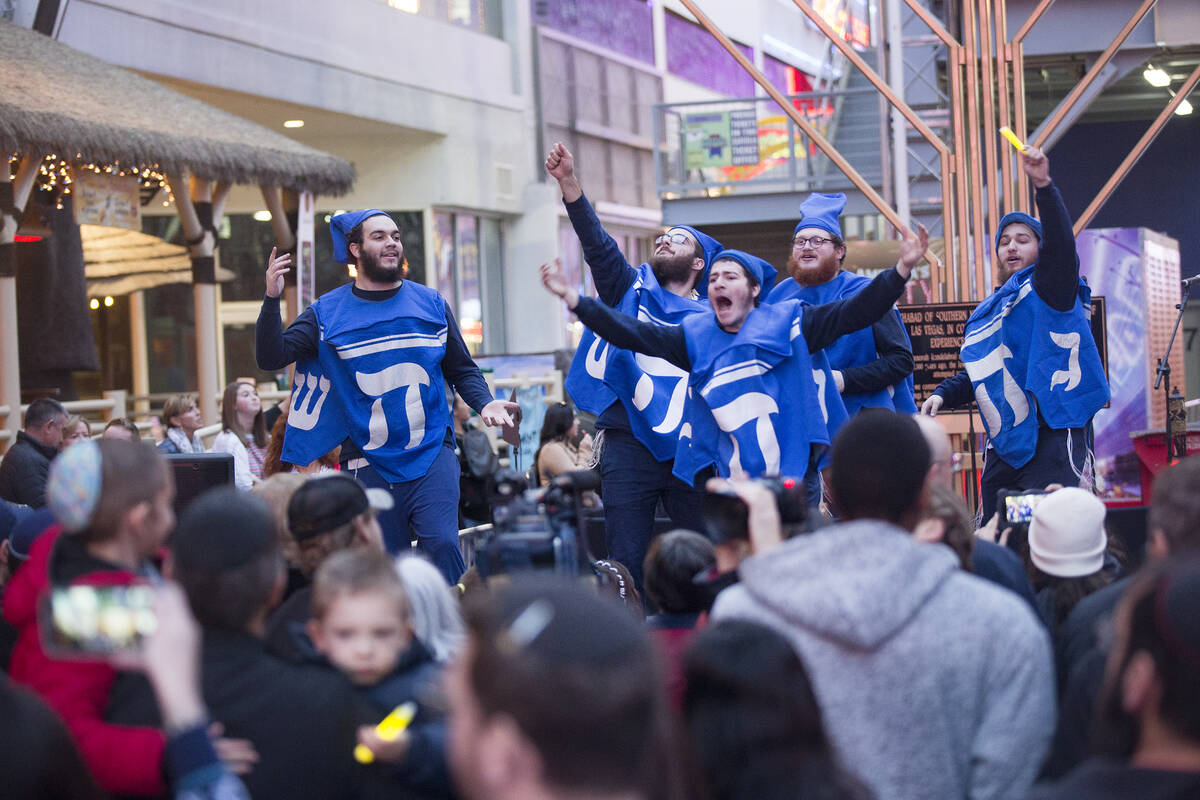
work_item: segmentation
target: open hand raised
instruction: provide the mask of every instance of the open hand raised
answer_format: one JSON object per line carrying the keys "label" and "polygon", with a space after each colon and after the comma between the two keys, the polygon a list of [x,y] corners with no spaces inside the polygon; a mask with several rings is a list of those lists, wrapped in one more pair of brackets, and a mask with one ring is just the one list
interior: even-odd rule
{"label": "open hand raised", "polygon": [[277,248],[272,248],[266,273],[266,296],[277,299],[282,293],[284,286],[284,277],[290,270],[292,262],[292,255],[287,252],[277,255]]}

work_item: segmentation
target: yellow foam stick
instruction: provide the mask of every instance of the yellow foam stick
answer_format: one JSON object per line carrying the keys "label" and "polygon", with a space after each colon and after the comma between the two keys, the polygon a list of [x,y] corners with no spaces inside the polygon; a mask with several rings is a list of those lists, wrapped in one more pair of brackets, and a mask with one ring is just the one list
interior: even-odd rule
{"label": "yellow foam stick", "polygon": [[1026,147],[1007,125],[1000,128],[999,132],[1014,148],[1023,153]]}
{"label": "yellow foam stick", "polygon": [[[416,713],[417,707],[415,703],[410,701],[399,705],[376,726],[376,734],[385,741],[394,741],[408,727]],[[364,764],[372,763],[375,758],[374,753],[366,746],[362,744],[357,744],[354,750],[354,756],[357,762]]]}

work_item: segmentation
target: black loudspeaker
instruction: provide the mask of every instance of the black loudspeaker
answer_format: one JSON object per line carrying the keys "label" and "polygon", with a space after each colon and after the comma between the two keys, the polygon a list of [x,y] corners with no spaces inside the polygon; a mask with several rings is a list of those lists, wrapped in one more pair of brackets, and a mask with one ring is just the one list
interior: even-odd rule
{"label": "black loudspeaker", "polygon": [[[591,554],[596,560],[608,559],[605,530],[605,519],[602,511],[589,511],[585,516],[585,522],[586,528],[584,533]],[[676,528],[670,519],[665,517],[656,517],[654,524],[653,535],[655,537]]]}
{"label": "black loudspeaker", "polygon": [[201,494],[209,489],[220,486],[234,484],[234,464],[233,455],[226,453],[205,453],[203,454],[168,454],[166,457],[174,477],[175,483],[174,511],[177,517]]}

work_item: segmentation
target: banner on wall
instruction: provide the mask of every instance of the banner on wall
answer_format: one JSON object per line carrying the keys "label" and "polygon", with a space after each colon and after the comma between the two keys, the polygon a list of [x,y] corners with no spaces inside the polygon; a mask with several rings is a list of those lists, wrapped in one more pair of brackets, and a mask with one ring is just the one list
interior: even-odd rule
{"label": "banner on wall", "polygon": [[315,250],[314,197],[312,193],[303,192],[299,195],[296,236],[297,290],[299,311],[305,309],[316,299],[315,272]]}

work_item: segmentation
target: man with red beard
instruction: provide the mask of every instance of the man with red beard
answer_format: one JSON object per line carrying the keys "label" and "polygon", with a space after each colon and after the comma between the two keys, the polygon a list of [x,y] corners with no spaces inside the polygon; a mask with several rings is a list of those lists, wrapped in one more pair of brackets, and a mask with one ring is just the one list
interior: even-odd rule
{"label": "man with red beard", "polygon": [[[842,337],[825,349],[836,385],[850,416],[865,407],[883,408],[908,413],[916,413],[911,375],[913,367],[911,346],[898,312],[894,311],[881,318],[870,327]],[[847,251],[838,219],[846,203],[846,195],[813,193],[800,207],[801,218],[794,230],[793,245],[787,266],[790,277],[776,285],[766,298],[768,303],[797,299],[811,305],[818,305],[846,298],[860,291],[871,279],[841,269]]]}
{"label": "man with red beard", "polygon": [[[700,531],[704,475],[695,485],[672,475],[676,448],[683,423],[688,374],[664,359],[613,347],[586,329],[564,386],[578,407],[597,416],[599,464],[601,474],[608,556],[628,566],[640,591],[643,561],[653,535],[655,512],[660,500],[675,526]],[[650,260],[636,268],[630,265],[611,236],[603,229],[574,172],[573,156],[561,143],[556,143],[545,160],[545,168],[558,182],[570,221],[579,239],[601,303],[628,316],[662,326],[677,326],[685,317],[710,310],[705,298],[712,259],[721,248],[720,243],[690,226],[673,226],[656,239]]]}

